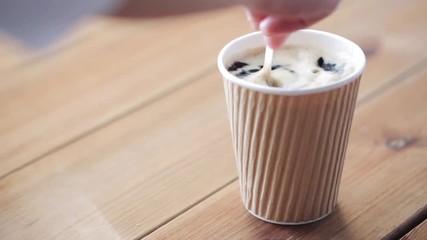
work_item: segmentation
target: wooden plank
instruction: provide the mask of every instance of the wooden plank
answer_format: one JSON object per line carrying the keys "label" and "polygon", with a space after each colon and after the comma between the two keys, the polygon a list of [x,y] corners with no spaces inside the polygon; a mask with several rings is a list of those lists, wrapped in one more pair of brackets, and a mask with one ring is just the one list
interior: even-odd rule
{"label": "wooden plank", "polygon": [[[136,237],[149,232],[204,198],[208,194],[235,178],[234,164],[228,139],[228,127],[223,109],[222,86],[218,85],[218,74],[201,79],[202,83],[211,81],[206,85],[196,84],[164,99],[144,109],[110,125],[106,128],[53,153],[0,181],[0,230],[1,236],[12,238],[36,238],[45,239],[50,237],[69,239],[98,237],[107,239]],[[213,126],[200,126],[204,131],[188,136],[200,121]],[[60,118],[66,128],[76,128],[68,118]],[[198,102],[193,99],[206,99],[214,103]],[[94,109],[85,105],[88,101],[83,101],[86,112]],[[136,99],[141,97],[132,88],[133,95]],[[183,113],[181,106],[192,106]],[[67,101],[76,101],[75,96],[68,97]],[[135,73],[134,78],[139,78],[143,72]],[[168,169],[170,174],[159,174]],[[141,169],[150,169],[150,171],[141,173]],[[39,97],[44,94],[34,94],[34,98]],[[156,107],[163,111],[153,111]],[[210,92],[216,96],[211,99]],[[76,57],[69,57],[70,62]],[[179,118],[175,123],[170,121]],[[46,83],[54,84],[54,80]],[[60,133],[69,129],[61,129]],[[218,138],[218,144],[213,143]],[[156,137],[154,141],[149,137]],[[68,73],[64,66],[63,71]],[[80,93],[76,90],[72,93]]]}
{"label": "wooden plank", "polygon": [[[1,117],[0,132],[0,176],[5,174],[20,166],[33,160],[71,140],[144,104],[187,82],[196,79],[201,72],[214,71],[215,65],[215,58],[220,48],[232,37],[243,33],[244,29],[234,29],[229,27],[217,28],[237,19],[245,19],[233,9],[204,15],[195,15],[162,27],[153,26],[146,31],[141,30],[139,34],[132,35],[132,39],[121,42],[122,38],[116,39],[116,34],[120,34],[120,30],[110,34],[116,40],[108,42],[113,46],[105,45],[92,51],[90,46],[95,46],[98,42],[91,38],[83,48],[69,53],[65,53],[51,61],[28,66],[26,71],[9,72],[0,82],[0,113]],[[217,35],[216,40],[201,34],[208,25],[212,27],[212,34]],[[124,37],[130,37],[130,32],[135,32],[137,27],[133,26]],[[203,25],[200,19],[207,17]]]}
{"label": "wooden plank", "polygon": [[425,240],[425,239],[427,235],[427,220],[426,220],[418,226],[409,233],[402,238],[402,240]]}
{"label": "wooden plank", "polygon": [[16,65],[25,60],[27,56],[26,55],[24,51],[17,46],[16,45],[13,41],[0,33],[0,72],[5,69],[9,68]]}
{"label": "wooden plank", "polygon": [[235,179],[235,171],[229,135],[229,129],[221,81],[219,75],[215,73],[162,99],[158,100],[139,111],[111,124],[101,131],[96,132],[1,180],[0,185],[0,237],[7,239],[115,239],[119,236],[126,239],[134,238],[160,225],[165,221],[208,195],[214,190],[225,184],[223,179]]}
{"label": "wooden plank", "polygon": [[[0,181],[0,235],[7,239],[78,239],[91,239],[95,238],[109,239],[124,238],[129,239],[146,235],[193,206],[234,179],[236,175],[221,83],[219,74],[213,74],[196,82],[129,115],[84,138],[5,178]],[[364,149],[361,155],[350,162],[370,164],[369,161],[359,161],[379,145],[362,145],[371,142],[372,138],[359,130],[362,138],[361,143],[352,144],[353,152],[359,147]],[[369,191],[361,195],[362,202],[349,192],[350,199],[345,199],[344,217],[355,215],[347,207],[369,203]],[[414,99],[424,89],[419,83],[408,98]],[[400,157],[399,153],[388,149],[380,149],[390,156]],[[370,126],[363,117],[358,126],[365,128]],[[240,204],[237,187],[232,193],[235,200]],[[225,205],[238,209],[240,205],[232,204],[226,199]],[[407,170],[410,175],[415,170],[424,171],[419,166]],[[384,104],[394,103],[388,98],[377,108],[384,108]],[[378,165],[375,170],[387,170],[384,166]],[[364,113],[365,118],[372,117],[372,112]],[[358,169],[358,174],[373,172]],[[416,197],[422,197],[422,191],[418,190]],[[381,113],[380,116],[393,118],[388,114]],[[371,182],[366,181],[360,186],[371,185]],[[354,179],[364,179],[364,176],[357,175]],[[346,185],[351,185],[353,179],[348,179]],[[393,163],[393,159],[389,157],[386,162]],[[394,99],[398,102],[405,102],[398,98]],[[217,210],[222,214],[230,214]],[[413,118],[411,123],[419,118]],[[384,177],[383,181],[390,181]],[[402,93],[409,94],[407,90]],[[404,108],[402,114],[406,113]]]}
{"label": "wooden plank", "polygon": [[[49,62],[53,55],[60,55],[60,51],[67,47],[67,52],[71,52],[74,48],[83,46],[77,43],[86,37],[86,41],[93,36],[97,36],[99,45],[101,47],[103,38],[99,38],[100,34],[96,34],[96,32],[106,30],[110,27],[114,26],[114,22],[108,21],[108,19],[102,18],[85,18],[78,22],[62,36],[50,45],[43,48],[31,48],[22,44],[19,39],[15,39],[10,36],[0,32],[0,76],[11,70],[16,72],[18,67],[21,71],[26,69],[25,67],[29,64],[40,66],[40,62]],[[127,29],[124,25],[123,29]],[[4,79],[0,79],[0,81],[4,81]]]}
{"label": "wooden plank", "polygon": [[[84,18],[75,23],[75,26],[70,27],[60,38],[55,40],[52,44],[43,48],[30,48],[20,43],[18,39],[14,39],[9,36],[4,34],[0,34],[0,65],[0,73],[10,70],[15,71],[22,72],[22,70],[29,71],[35,68],[44,68],[48,70],[53,67],[57,67],[58,61],[66,61],[68,57],[84,56],[86,61],[88,52],[93,54],[98,51],[112,50],[110,46],[119,45],[125,43],[130,43],[129,40],[137,40],[149,33],[151,36],[155,27],[160,37],[164,37],[164,30],[166,26],[180,27],[194,24],[200,17],[193,16],[171,20],[170,19],[135,21],[119,20],[102,16],[93,16]],[[134,48],[138,45],[132,45]],[[21,69],[13,69],[15,67]]]}
{"label": "wooden plank", "polygon": [[359,107],[355,117],[338,200],[338,207],[335,212],[322,221],[302,226],[281,226],[263,222],[248,214],[241,203],[237,181],[222,190],[207,200],[176,218],[150,235],[145,239],[167,239],[172,236],[176,239],[314,239],[380,239],[427,202],[427,163],[425,159],[427,155],[427,110],[424,105],[427,100],[427,69],[368,104]]}
{"label": "wooden plank", "polygon": [[[1,73],[0,82],[0,114],[1,118],[0,131],[0,176],[7,174],[56,150],[143,105],[197,76],[201,72],[215,69],[215,59],[219,50],[227,41],[250,30],[240,7],[217,11],[156,21],[130,22],[115,21],[99,22],[92,31],[89,26],[88,35],[73,45],[59,52]],[[362,84],[361,96],[370,93],[396,75],[409,69],[427,55],[424,44],[427,39],[425,31],[419,31],[426,23],[423,10],[426,1],[416,0],[410,2],[377,0],[345,5],[330,18],[315,27],[339,33],[365,44],[365,48],[372,53]],[[377,8],[368,6],[388,3],[388,8],[377,17]],[[389,22],[397,23],[404,22],[410,27],[389,28]],[[354,21],[354,14],[360,14],[365,21]],[[372,28],[367,22],[376,21]],[[363,32],[359,29],[371,29]],[[164,71],[171,68],[175,71]]]}
{"label": "wooden plank", "polygon": [[427,31],[423,31],[427,23],[427,18],[424,13],[424,9],[427,9],[427,1],[413,0],[405,2],[397,0],[387,1],[375,0],[373,1],[356,1],[359,3],[353,3],[347,8],[338,9],[338,10],[315,27],[319,29],[333,32],[348,38],[360,45],[368,56],[367,67],[360,87],[362,90],[359,97],[363,97],[368,94],[378,86],[384,83],[386,79],[391,79],[399,73],[404,72],[408,67],[417,63],[420,59],[424,59],[427,55],[420,52],[425,52],[425,41],[427,38]]}
{"label": "wooden plank", "polygon": [[[67,52],[73,51],[73,49],[82,47],[89,44],[87,44],[88,39],[94,40],[97,42],[96,46],[91,45],[92,48],[103,46],[104,41],[111,41],[114,36],[104,37],[108,34],[115,33],[116,38],[132,37],[132,35],[139,30],[131,26],[139,25],[139,28],[145,28],[149,25],[156,25],[159,27],[165,26],[165,21],[149,21],[145,19],[144,21],[131,23],[128,20],[124,25],[122,21],[116,21],[103,17],[92,16],[88,18],[84,18],[74,24],[76,25],[66,31],[65,34],[54,41],[50,45],[40,49],[32,49],[27,46],[22,45],[19,41],[4,33],[0,32],[0,73],[11,68],[24,64],[33,63],[47,55],[61,55],[61,52],[65,47]],[[341,0],[340,7],[345,7],[357,2],[345,0]],[[174,21],[167,21],[167,25],[174,24]],[[249,31],[248,26],[241,25],[247,31]],[[129,32],[130,28],[134,28],[133,33]],[[55,21],[60,21],[63,19],[58,19]],[[119,33],[116,31],[124,32],[126,33]]]}

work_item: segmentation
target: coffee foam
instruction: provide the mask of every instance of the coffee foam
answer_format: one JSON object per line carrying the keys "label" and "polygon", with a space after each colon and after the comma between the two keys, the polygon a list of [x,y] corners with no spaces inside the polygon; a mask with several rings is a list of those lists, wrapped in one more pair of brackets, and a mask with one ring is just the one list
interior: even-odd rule
{"label": "coffee foam", "polygon": [[354,72],[355,68],[351,60],[350,56],[340,52],[327,52],[311,47],[296,45],[287,45],[274,52],[272,68],[270,78],[266,79],[261,69],[264,61],[264,48],[258,48],[249,50],[240,56],[235,58],[236,60],[228,66],[228,71],[235,76],[244,80],[262,85],[287,89],[309,89],[324,86],[336,82]]}

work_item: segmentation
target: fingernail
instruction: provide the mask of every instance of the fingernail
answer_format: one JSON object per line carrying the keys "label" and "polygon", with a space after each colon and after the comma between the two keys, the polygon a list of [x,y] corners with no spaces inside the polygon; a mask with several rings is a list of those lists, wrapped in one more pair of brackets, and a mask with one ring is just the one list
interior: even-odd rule
{"label": "fingernail", "polygon": [[267,31],[268,25],[268,18],[264,19],[260,22],[259,27],[260,30],[264,33],[268,32]]}

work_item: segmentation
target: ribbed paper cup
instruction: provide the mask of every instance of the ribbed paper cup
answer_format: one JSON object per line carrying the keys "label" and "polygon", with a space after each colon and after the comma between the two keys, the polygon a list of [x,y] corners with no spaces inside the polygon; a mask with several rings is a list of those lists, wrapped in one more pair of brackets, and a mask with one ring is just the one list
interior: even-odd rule
{"label": "ribbed paper cup", "polygon": [[312,89],[288,90],[259,85],[239,79],[228,72],[226,68],[232,63],[236,55],[240,55],[249,49],[265,46],[260,32],[247,35],[234,40],[224,47],[218,56],[218,66],[223,76],[226,99],[237,166],[239,174],[242,200],[248,211],[255,216],[265,221],[281,224],[301,224],[316,221],[330,214],[336,205],[339,186],[360,79],[365,65],[365,57],[362,50],[354,43],[337,35],[313,30],[300,30],[291,35],[286,43],[306,45],[333,52],[347,52],[355,65],[355,70],[352,74],[333,84]]}

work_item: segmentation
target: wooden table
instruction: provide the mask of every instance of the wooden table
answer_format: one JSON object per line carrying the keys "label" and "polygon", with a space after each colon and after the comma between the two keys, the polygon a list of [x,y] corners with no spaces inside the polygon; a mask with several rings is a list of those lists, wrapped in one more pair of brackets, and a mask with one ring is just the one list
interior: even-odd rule
{"label": "wooden table", "polygon": [[397,239],[405,235],[405,239],[427,239],[427,33],[427,1],[369,0],[351,1],[347,0],[332,16],[313,27],[342,35],[361,45],[368,57],[367,69],[363,77],[336,210],[332,215],[317,223],[301,226],[279,226],[263,222],[249,215],[244,209],[240,199],[237,175],[232,149],[221,79],[216,67],[216,57],[220,49],[231,39],[251,31],[239,7],[166,19],[135,22],[104,18],[86,19],[69,32],[53,50],[37,54],[23,49],[5,36],[0,39],[0,239],[276,239]]}

